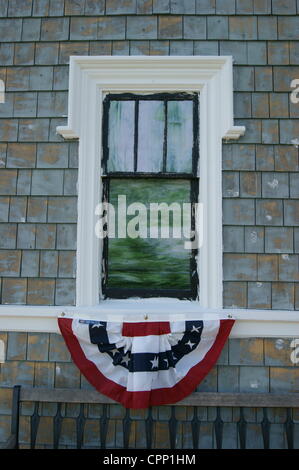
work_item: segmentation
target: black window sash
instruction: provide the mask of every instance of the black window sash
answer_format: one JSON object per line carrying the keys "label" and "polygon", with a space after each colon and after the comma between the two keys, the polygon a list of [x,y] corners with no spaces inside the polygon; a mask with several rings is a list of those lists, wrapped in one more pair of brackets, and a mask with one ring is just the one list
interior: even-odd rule
{"label": "black window sash", "polygon": [[103,105],[103,118],[102,133],[103,144],[102,167],[104,176],[111,173],[107,171],[107,166],[109,155],[108,137],[109,127],[109,111],[111,101],[135,101],[134,137],[134,173],[137,173],[138,153],[138,131],[139,109],[139,102],[144,100],[153,101],[158,100],[164,102],[164,131],[163,154],[163,171],[155,174],[170,174],[166,172],[167,156],[167,103],[170,101],[193,101],[193,136],[192,159],[192,175],[197,178],[198,174],[199,148],[199,98],[198,93],[161,93],[145,95],[139,95],[128,93],[123,93],[121,94],[110,94],[105,97]]}
{"label": "black window sash", "polygon": [[[103,125],[102,129],[103,139],[103,154],[102,158],[103,182],[102,198],[103,202],[109,202],[109,195],[110,179],[117,178],[126,178],[129,180],[135,178],[176,178],[190,180],[191,224],[191,230],[194,231],[196,222],[195,215],[195,205],[198,201],[199,189],[198,169],[199,153],[199,100],[198,93],[170,93],[142,94],[123,93],[121,94],[110,94],[105,97],[103,104]],[[166,172],[167,146],[167,101],[193,100],[193,136],[192,159],[192,173],[174,173]],[[163,154],[163,172],[151,173],[137,172],[138,153],[138,134],[139,100],[160,100],[164,101],[164,131]],[[112,100],[121,101],[135,101],[134,140],[134,172],[107,172],[107,164],[109,156],[108,138],[109,126],[109,112],[110,104]],[[198,249],[192,249],[190,259],[190,289],[160,289],[128,288],[114,287],[112,288],[107,286],[109,275],[108,263],[109,249],[109,240],[106,236],[103,241],[102,264],[101,273],[102,295],[106,298],[127,298],[136,296],[145,297],[159,297],[159,296],[193,300],[198,299],[198,292],[199,282],[196,259],[198,254]]]}
{"label": "black window sash", "polygon": [[[190,289],[154,289],[134,288],[108,287],[109,271],[108,263],[109,251],[109,237],[103,238],[102,258],[103,262],[102,281],[102,293],[105,298],[127,298],[137,296],[146,298],[163,296],[164,297],[172,297],[181,299],[196,300],[198,296],[199,280],[197,262],[198,248],[190,249]],[[199,189],[199,179],[189,177],[190,185],[191,220],[191,231],[195,231],[196,218],[195,215],[195,205],[198,201]],[[110,175],[103,178],[103,195],[102,199],[105,204],[109,202],[109,195],[110,183],[113,178],[124,178],[128,180],[128,185],[132,178],[131,174],[121,174],[121,176],[114,174],[111,178]],[[156,178],[156,174],[148,174],[142,175],[138,174],[134,174],[134,179],[145,178],[143,177]],[[160,175],[160,180],[170,178]],[[174,179],[178,179],[179,177],[176,173]]]}

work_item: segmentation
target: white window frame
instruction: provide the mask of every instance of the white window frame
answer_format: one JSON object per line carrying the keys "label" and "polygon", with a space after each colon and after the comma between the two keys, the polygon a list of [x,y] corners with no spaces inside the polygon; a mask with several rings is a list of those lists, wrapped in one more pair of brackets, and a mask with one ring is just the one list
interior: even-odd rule
{"label": "white window frame", "polygon": [[[245,131],[244,126],[233,126],[233,81],[231,56],[172,56],[70,56],[70,67],[68,115],[68,125],[57,127],[57,132],[66,139],[79,139],[78,211],[77,246],[76,307],[20,306],[0,306],[0,330],[57,332],[57,316],[68,314],[76,315],[85,313],[105,316],[112,315],[114,319],[138,321],[177,318],[182,318],[186,315],[216,315],[221,318],[233,317],[237,320],[230,337],[292,337],[299,336],[298,312],[286,311],[235,309],[223,309],[222,301],[222,140],[238,139]],[[203,246],[200,250],[199,263],[200,301],[182,301],[175,299],[146,299],[104,300],[99,302],[101,250],[101,243],[95,235],[95,226],[97,219],[95,208],[100,201],[101,188],[102,112],[103,95],[108,92],[128,92],[143,93],[164,91],[200,92],[200,201],[203,205]]]}

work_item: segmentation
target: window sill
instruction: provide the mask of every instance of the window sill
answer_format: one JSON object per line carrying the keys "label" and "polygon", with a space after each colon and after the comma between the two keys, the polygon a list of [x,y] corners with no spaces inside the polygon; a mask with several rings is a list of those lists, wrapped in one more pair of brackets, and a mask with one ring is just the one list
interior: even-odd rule
{"label": "window sill", "polygon": [[90,307],[58,306],[40,306],[4,305],[0,306],[0,331],[37,332],[59,333],[57,321],[58,316],[93,316],[116,321],[181,321],[189,318],[216,319],[234,318],[236,322],[229,338],[267,337],[288,338],[299,337],[299,311],[277,310],[225,309],[202,309],[197,302],[181,301],[174,299],[112,300],[108,299],[99,305]]}

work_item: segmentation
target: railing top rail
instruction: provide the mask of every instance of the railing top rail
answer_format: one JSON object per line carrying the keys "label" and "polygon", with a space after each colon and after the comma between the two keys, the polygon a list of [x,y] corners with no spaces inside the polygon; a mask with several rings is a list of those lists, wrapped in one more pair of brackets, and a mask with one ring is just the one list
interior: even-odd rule
{"label": "railing top rail", "polygon": [[[181,401],[174,404],[177,406],[211,406],[234,407],[271,407],[294,408],[299,407],[299,393],[286,393],[282,394],[266,393],[229,393],[195,392]],[[21,387],[20,400],[32,402],[35,401],[41,402],[64,403],[115,404],[115,401],[93,390],[75,389],[55,389],[25,388]]]}

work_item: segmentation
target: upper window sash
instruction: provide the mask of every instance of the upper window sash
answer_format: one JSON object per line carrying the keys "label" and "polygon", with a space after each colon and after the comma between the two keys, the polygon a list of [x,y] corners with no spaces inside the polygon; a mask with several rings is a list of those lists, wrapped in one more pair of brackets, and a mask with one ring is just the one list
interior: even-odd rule
{"label": "upper window sash", "polygon": [[[198,176],[199,144],[199,98],[198,93],[175,93],[143,94],[123,93],[125,94],[109,94],[105,97],[103,105],[103,156],[102,165],[104,174],[135,173],[184,174]],[[179,128],[175,119],[181,119]]]}

